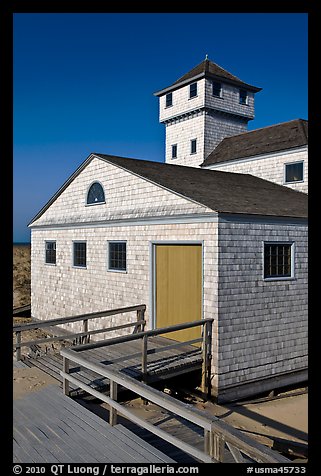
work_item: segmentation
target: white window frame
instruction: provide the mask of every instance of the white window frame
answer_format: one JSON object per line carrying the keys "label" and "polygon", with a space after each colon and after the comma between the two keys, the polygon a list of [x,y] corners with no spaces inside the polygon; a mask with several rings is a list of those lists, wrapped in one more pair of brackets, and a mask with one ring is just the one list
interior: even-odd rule
{"label": "white window frame", "polygon": [[[263,281],[267,282],[272,281],[289,281],[294,280],[296,279],[295,274],[295,242],[290,240],[288,241],[284,240],[280,241],[274,241],[268,240],[262,242],[262,277]],[[291,249],[291,276],[265,277],[265,255],[264,251],[265,245],[290,245]]]}
{"label": "white window frame", "polygon": [[[249,99],[249,95],[247,90],[243,88],[239,88],[239,104],[242,105],[248,105]],[[241,102],[241,91],[245,91],[246,93],[246,98],[245,103]]]}
{"label": "white window frame", "polygon": [[[168,92],[165,96],[165,108],[169,108],[173,106],[173,94],[171,91],[169,94]],[[171,95],[171,104],[169,105],[167,105],[167,96],[168,96]]]}
{"label": "white window frame", "polygon": [[[108,240],[107,245],[107,271],[110,272],[121,273],[126,274],[128,269],[127,251],[127,240]],[[120,243],[126,245],[126,269],[118,269],[110,268],[109,264],[110,262],[110,244],[120,244]]]}
{"label": "white window frame", "polygon": [[[87,250],[88,252],[87,245],[87,241],[85,240],[73,240],[72,243],[72,267],[76,269],[87,269],[88,263],[88,255]],[[78,243],[85,243],[86,245],[86,265],[84,266],[75,265],[74,262],[74,253],[75,249],[74,245]]]}
{"label": "white window frame", "polygon": [[[222,83],[219,81],[212,80],[212,96],[215,98],[222,98],[223,96],[223,90]],[[213,92],[213,89],[214,83],[219,84],[220,84],[220,93],[219,95],[215,95]]]}
{"label": "white window frame", "polygon": [[[304,160],[297,160],[299,161],[285,162],[284,164],[283,184],[290,184],[303,183],[304,181]],[[302,163],[302,180],[292,181],[286,181],[286,167],[290,165],[300,164],[298,163]]]}

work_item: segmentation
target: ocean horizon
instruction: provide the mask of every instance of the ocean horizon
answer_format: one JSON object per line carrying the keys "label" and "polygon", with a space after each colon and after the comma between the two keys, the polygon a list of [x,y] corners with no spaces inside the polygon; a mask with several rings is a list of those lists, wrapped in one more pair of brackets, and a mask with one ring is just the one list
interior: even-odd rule
{"label": "ocean horizon", "polygon": [[13,242],[13,246],[30,246],[31,244],[31,242]]}

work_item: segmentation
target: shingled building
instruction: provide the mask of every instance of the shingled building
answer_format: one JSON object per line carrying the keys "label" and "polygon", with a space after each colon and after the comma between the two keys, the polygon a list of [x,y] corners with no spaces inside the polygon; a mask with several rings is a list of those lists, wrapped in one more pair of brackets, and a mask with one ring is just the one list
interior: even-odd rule
{"label": "shingled building", "polygon": [[[40,320],[146,303],[148,329],[204,318],[214,318],[212,346],[212,393],[221,401],[236,399],[307,379],[307,195],[297,190],[303,190],[307,181],[307,122],[299,120],[246,133],[247,122],[254,117],[254,94],[261,90],[244,82],[207,59],[169,87],[159,91],[161,121],[166,124],[166,162],[162,163],[92,153],[31,221],[32,251],[32,315]],[[304,163],[302,176],[298,167],[285,170],[285,177],[293,179],[282,183],[277,167],[282,161],[282,168],[288,163]],[[194,339],[194,329],[185,338]]]}

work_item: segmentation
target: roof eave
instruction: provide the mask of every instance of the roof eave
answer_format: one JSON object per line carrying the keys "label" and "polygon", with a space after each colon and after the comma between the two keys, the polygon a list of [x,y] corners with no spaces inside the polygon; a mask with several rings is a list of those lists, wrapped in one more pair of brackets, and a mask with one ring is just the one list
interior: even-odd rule
{"label": "roof eave", "polygon": [[204,77],[218,80],[223,83],[230,84],[235,86],[242,87],[248,90],[256,93],[263,89],[240,81],[224,78],[220,76],[213,74],[209,72],[202,72],[190,78],[184,80],[178,83],[175,83],[165,88],[154,93],[153,94],[158,97],[180,88],[180,87],[184,86]]}

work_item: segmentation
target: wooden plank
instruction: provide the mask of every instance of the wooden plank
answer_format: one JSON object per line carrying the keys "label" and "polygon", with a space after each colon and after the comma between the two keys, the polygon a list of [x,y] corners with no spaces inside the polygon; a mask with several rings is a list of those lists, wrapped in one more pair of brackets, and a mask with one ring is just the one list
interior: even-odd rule
{"label": "wooden plank", "polygon": [[146,457],[147,457],[149,452],[152,452],[155,456],[159,458],[160,462],[169,463],[175,463],[175,460],[174,460],[156,448],[150,445],[148,445],[148,452],[146,449],[146,442],[124,426],[120,424],[119,423],[116,427],[118,431],[120,431],[124,436],[129,438],[134,441],[137,445],[141,447],[140,451],[146,453]]}
{"label": "wooden plank", "polygon": [[244,463],[246,462],[241,453],[238,449],[231,444],[227,442],[227,446],[233,457],[236,463]]}
{"label": "wooden plank", "polygon": [[[78,363],[87,367],[105,376],[110,378],[119,384],[124,386],[130,390],[160,406],[172,412],[197,424],[205,429],[210,429],[211,432],[216,434],[228,441],[252,458],[257,457],[258,462],[285,462],[289,460],[287,459],[242,434],[237,430],[216,418],[209,419],[207,415],[200,411],[192,410],[185,404],[175,401],[170,397],[154,389],[147,387],[128,376],[121,375],[114,372],[99,364],[93,364],[88,362],[73,350],[69,350],[63,349],[60,354],[68,357],[69,356]],[[97,398],[102,398],[97,391]],[[94,392],[93,390],[89,389],[89,393]]]}
{"label": "wooden plank", "polygon": [[[128,418],[135,423],[141,426],[151,432],[164,439],[170,443],[198,459],[204,462],[212,462],[211,458],[206,455],[202,452],[176,438],[168,434],[135,415],[124,407],[119,404],[108,397],[81,383],[79,383],[79,386],[101,400],[108,404],[112,406],[121,414]],[[64,374],[65,377],[70,379],[70,381],[76,383],[76,379],[70,375]]]}
{"label": "wooden plank", "polygon": [[[76,431],[81,433],[81,429],[77,429],[77,425],[80,427],[84,427],[89,442],[92,443],[92,438],[97,438],[97,443],[95,444],[101,445],[101,435],[105,438],[108,445],[117,445],[112,450],[112,454],[116,454],[121,447],[123,453],[130,456],[123,457],[123,462],[162,462],[163,460],[157,457],[151,452],[151,448],[143,442],[137,447],[137,442],[134,437],[129,440],[122,435],[119,434],[119,430],[115,427],[111,427],[103,420],[90,412],[84,407],[73,402],[72,410],[78,413],[78,417],[75,422],[73,418],[67,423]],[[143,454],[141,444],[148,448],[147,457]],[[58,398],[51,393],[50,396],[54,401]],[[47,395],[43,395],[45,402],[48,397],[48,390]],[[70,403],[68,398],[64,398],[64,404],[67,400]],[[103,447],[102,449],[106,452],[107,448]],[[96,421],[99,422],[97,427]]]}

